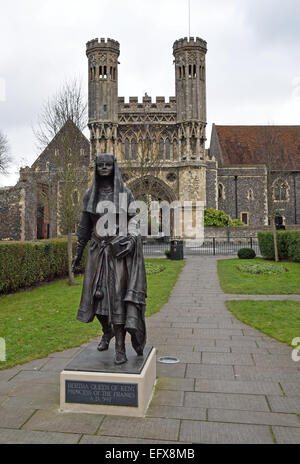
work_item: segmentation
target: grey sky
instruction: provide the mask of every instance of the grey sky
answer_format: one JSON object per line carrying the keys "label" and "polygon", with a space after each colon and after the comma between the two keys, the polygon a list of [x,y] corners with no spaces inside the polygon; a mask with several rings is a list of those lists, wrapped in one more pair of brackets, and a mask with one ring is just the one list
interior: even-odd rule
{"label": "grey sky", "polygon": [[[120,41],[119,96],[138,96],[140,101],[145,92],[152,96],[174,96],[175,90],[172,45],[175,40],[188,35],[188,0],[16,0],[12,2],[0,0],[1,13],[0,32],[0,128],[8,137],[15,162],[10,176],[0,178],[0,186],[14,184],[18,177],[16,173],[20,165],[31,165],[38,155],[32,129],[43,101],[53,94],[65,80],[76,76],[82,79],[83,87],[87,91],[87,60],[85,54],[85,43],[92,38],[109,37]],[[300,42],[300,0],[191,0],[191,35],[203,38],[208,42],[207,65],[207,104],[208,124],[207,135],[209,144],[211,124],[300,124],[300,62],[299,58]]]}

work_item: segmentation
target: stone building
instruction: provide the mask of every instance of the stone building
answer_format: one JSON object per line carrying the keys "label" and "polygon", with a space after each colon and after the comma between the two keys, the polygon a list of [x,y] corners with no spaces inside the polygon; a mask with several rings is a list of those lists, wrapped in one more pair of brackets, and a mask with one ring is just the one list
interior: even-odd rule
{"label": "stone building", "polygon": [[[225,126],[213,125],[209,150],[205,149],[206,133],[206,42],[198,37],[178,39],[173,45],[175,88],[175,96],[150,98],[146,93],[140,102],[137,97],[129,97],[129,102],[118,95],[118,73],[120,46],[117,41],[110,39],[91,40],[85,45],[88,62],[88,94],[90,143],[77,128],[83,169],[87,170],[97,154],[107,152],[116,155],[125,179],[137,198],[142,187],[150,199],[173,201],[202,201],[206,208],[222,209],[233,218],[241,219],[245,224],[253,226],[264,226],[268,224],[267,171],[264,161],[262,143],[266,133],[266,126]],[[51,192],[59,196],[59,173],[55,166],[55,160],[64,132],[71,128],[67,124],[48,146],[31,167],[20,170],[20,179],[15,187],[0,189],[0,215],[6,219],[0,221],[0,239],[29,240],[62,234],[56,216],[57,205],[49,212],[40,200],[40,192]],[[300,126],[281,126],[276,128],[276,134],[281,146],[273,172],[278,173],[272,186],[273,199],[285,224],[300,224]]]}
{"label": "stone building", "polygon": [[[139,103],[138,97],[129,97],[129,102],[118,96],[118,58],[120,51],[119,43],[111,39],[90,40],[87,44],[86,52],[88,59],[89,85],[89,125],[91,136],[91,156],[105,152],[113,153],[123,169],[127,183],[134,193],[138,194],[138,188],[143,182],[148,194],[153,199],[172,201],[177,200],[199,200],[205,202],[205,179],[206,153],[205,149],[206,107],[206,94],[205,57],[207,49],[205,41],[197,37],[177,40],[173,46],[175,69],[175,94],[166,101],[164,97],[156,97],[154,101],[146,94]],[[149,159],[147,168],[145,160]]]}
{"label": "stone building", "polygon": [[[268,225],[268,196],[269,198],[269,209],[274,208],[277,212],[278,219],[285,225],[295,225],[300,224],[300,126],[223,126],[213,125],[209,154],[207,162],[207,207],[224,210],[230,214],[231,218],[241,219],[246,225]],[[272,182],[267,183],[268,174]]]}
{"label": "stone building", "polygon": [[0,240],[27,240],[42,239],[52,237],[63,234],[63,230],[61,230],[57,219],[57,210],[59,203],[60,193],[63,187],[58,165],[57,157],[62,155],[66,138],[66,134],[71,134],[76,138],[76,142],[80,156],[80,162],[83,170],[88,170],[90,163],[90,146],[89,142],[79,129],[69,120],[58,133],[33,164],[32,166],[20,169],[20,178],[15,187],[0,189]]}

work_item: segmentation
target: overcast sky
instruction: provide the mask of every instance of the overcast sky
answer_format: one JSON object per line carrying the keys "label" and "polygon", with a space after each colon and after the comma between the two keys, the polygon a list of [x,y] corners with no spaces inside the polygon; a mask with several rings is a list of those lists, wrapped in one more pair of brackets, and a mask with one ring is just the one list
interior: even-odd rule
{"label": "overcast sky", "polygon": [[[157,96],[175,96],[175,87],[172,48],[174,40],[188,35],[188,0],[16,0],[12,1],[0,0],[1,11],[0,28],[0,128],[8,137],[14,162],[10,176],[0,177],[0,186],[15,184],[18,178],[17,171],[20,166],[31,165],[38,155],[32,130],[43,101],[55,93],[64,81],[75,76],[82,79],[83,87],[87,91],[87,59],[85,55],[85,45],[88,40],[98,37],[112,38],[120,41],[119,96],[138,96],[140,102],[146,91],[153,99]],[[198,36],[206,40],[208,45],[207,62],[207,147],[209,142],[212,123],[221,124],[279,124],[300,125],[300,0],[191,0],[191,15],[190,28],[191,36]]]}

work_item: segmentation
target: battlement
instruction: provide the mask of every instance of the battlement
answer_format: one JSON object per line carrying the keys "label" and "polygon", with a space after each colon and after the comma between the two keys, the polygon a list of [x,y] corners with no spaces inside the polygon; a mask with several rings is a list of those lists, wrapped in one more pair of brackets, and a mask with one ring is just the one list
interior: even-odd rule
{"label": "battlement", "polygon": [[176,111],[176,97],[169,97],[168,103],[163,96],[157,96],[153,102],[151,96],[146,95],[142,97],[142,102],[138,102],[138,97],[129,97],[129,103],[125,102],[125,97],[118,97],[118,101],[119,111],[132,111],[137,112],[140,110],[145,111],[145,109],[149,110],[150,109],[155,109],[159,111]]}
{"label": "battlement", "polygon": [[97,50],[113,51],[118,53],[119,55],[120,49],[120,45],[118,41],[109,38],[105,39],[106,38],[100,38],[100,40],[97,38],[91,40],[87,42],[86,47],[86,52],[87,54],[92,51]]}
{"label": "battlement", "polygon": [[194,38],[195,37],[191,37],[189,38],[185,37],[175,41],[173,45],[173,53],[174,53],[184,48],[189,48],[193,47],[194,49],[199,48],[204,51],[206,52],[207,50],[207,42],[204,40],[198,37]]}

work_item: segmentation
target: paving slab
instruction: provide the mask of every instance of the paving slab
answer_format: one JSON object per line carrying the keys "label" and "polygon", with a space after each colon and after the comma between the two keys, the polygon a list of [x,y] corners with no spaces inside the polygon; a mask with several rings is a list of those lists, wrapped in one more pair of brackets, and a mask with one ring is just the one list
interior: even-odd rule
{"label": "paving slab", "polygon": [[19,430],[6,429],[0,428],[0,443],[3,444],[77,444],[81,436],[82,435],[70,434],[66,433],[46,432],[35,431]]}
{"label": "paving slab", "polygon": [[152,403],[149,408],[146,414],[147,417],[156,417],[174,419],[201,420],[206,420],[207,416],[207,408],[188,407],[157,405]]}
{"label": "paving slab", "polygon": [[81,433],[92,434],[96,433],[103,419],[104,415],[82,413],[78,414],[55,411],[40,410],[35,413],[26,423],[23,427],[23,430],[53,431],[56,432]]}
{"label": "paving slab", "polygon": [[268,403],[267,402],[265,396],[261,395],[233,394],[225,393],[185,392],[184,406],[191,407],[193,406],[198,407],[229,409],[245,410],[250,411],[269,411]]}
{"label": "paving slab", "polygon": [[208,409],[208,421],[225,422],[247,424],[269,425],[272,426],[274,425],[292,427],[300,427],[300,420],[296,414],[287,414],[266,412],[254,411],[250,411],[218,409]]}
{"label": "paving slab", "polygon": [[278,382],[256,381],[240,381],[212,380],[196,379],[195,384],[195,391],[204,392],[212,392],[235,393],[241,394],[262,395],[267,394],[282,395],[282,391],[280,386]]}
{"label": "paving slab", "polygon": [[178,440],[180,421],[175,419],[147,418],[130,418],[126,417],[110,416],[111,417],[106,417],[100,427],[98,434],[101,435],[106,435],[113,436],[113,434],[117,436],[124,437],[145,438],[150,439],[171,440],[175,441]]}
{"label": "paving slab", "polygon": [[1,427],[6,428],[14,428],[18,429],[32,416],[35,411],[34,409],[24,408],[8,408],[0,407],[0,421]]}
{"label": "paving slab", "polygon": [[267,398],[269,404],[271,409],[271,411],[275,412],[290,413],[295,413],[299,414],[300,412],[300,398],[298,397],[287,397],[268,395]]}
{"label": "paving slab", "polygon": [[212,365],[198,364],[188,364],[185,377],[190,378],[214,379],[218,379],[235,380],[235,376],[233,366],[227,365],[216,365],[210,364]]}
{"label": "paving slab", "polygon": [[159,377],[157,383],[157,389],[160,390],[166,390],[187,391],[195,391],[195,379],[183,378],[177,378]]}
{"label": "paving slab", "polygon": [[265,426],[255,425],[235,424],[192,421],[187,421],[183,420],[182,422],[180,434],[180,440],[187,441],[197,444],[211,443],[212,444],[273,444],[274,441],[269,427]]}
{"label": "paving slab", "polygon": [[300,444],[300,428],[274,427],[272,429],[275,436],[276,442],[280,444]]}

